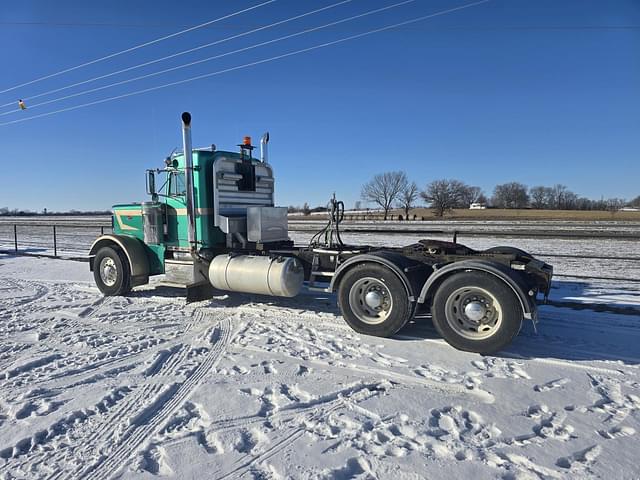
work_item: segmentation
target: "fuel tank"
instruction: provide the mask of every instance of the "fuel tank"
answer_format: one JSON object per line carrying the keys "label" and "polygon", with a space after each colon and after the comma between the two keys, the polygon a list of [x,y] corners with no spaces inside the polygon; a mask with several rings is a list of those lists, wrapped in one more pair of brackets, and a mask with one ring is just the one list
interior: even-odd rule
{"label": "fuel tank", "polygon": [[214,257],[209,266],[209,280],[215,288],[222,290],[287,297],[292,297],[298,294],[303,285],[304,277],[303,267],[298,259],[291,257],[278,257],[243,255],[231,255],[227,254]]}

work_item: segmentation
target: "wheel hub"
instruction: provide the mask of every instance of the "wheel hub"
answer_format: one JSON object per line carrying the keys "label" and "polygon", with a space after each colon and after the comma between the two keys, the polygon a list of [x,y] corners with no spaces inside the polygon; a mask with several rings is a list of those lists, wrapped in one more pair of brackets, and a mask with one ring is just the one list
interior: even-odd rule
{"label": "wheel hub", "polygon": [[100,275],[102,280],[104,284],[110,287],[116,284],[117,276],[117,268],[112,258],[106,257],[101,260],[100,266]]}
{"label": "wheel hub", "polygon": [[356,281],[349,291],[349,302],[352,312],[363,322],[372,325],[376,325],[384,322],[389,316],[393,308],[393,300],[390,291],[383,281],[379,279],[371,277],[364,277]]}
{"label": "wheel hub", "polygon": [[370,307],[374,309],[378,308],[382,305],[383,301],[383,296],[377,291],[373,290],[366,293],[365,298],[365,303]]}
{"label": "wheel hub", "polygon": [[455,332],[465,338],[473,340],[482,340],[490,337],[497,332],[502,322],[502,307],[492,293],[479,286],[468,286],[459,288],[451,293],[445,303],[445,316],[448,324]]}
{"label": "wheel hub", "polygon": [[486,311],[485,305],[478,301],[470,301],[464,308],[464,313],[468,319],[475,322],[479,322],[483,319],[486,314],[487,310]]}

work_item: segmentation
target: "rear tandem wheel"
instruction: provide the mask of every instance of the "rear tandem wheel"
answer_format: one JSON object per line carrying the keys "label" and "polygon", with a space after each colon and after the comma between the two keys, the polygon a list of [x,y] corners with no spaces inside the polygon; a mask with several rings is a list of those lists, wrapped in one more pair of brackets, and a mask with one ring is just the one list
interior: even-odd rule
{"label": "rear tandem wheel", "polygon": [[494,353],[506,347],[518,333],[522,325],[523,311],[518,299],[509,286],[491,274],[477,271],[468,271],[455,274],[444,280],[435,293],[431,310],[434,325],[443,338],[451,345],[460,350],[486,354]]}
{"label": "rear tandem wheel", "polygon": [[385,337],[389,337],[401,329],[411,318],[413,314],[413,306],[403,282],[387,267],[374,263],[363,263],[352,267],[344,275],[340,282],[338,289],[338,302],[345,321],[356,331],[363,334]]}

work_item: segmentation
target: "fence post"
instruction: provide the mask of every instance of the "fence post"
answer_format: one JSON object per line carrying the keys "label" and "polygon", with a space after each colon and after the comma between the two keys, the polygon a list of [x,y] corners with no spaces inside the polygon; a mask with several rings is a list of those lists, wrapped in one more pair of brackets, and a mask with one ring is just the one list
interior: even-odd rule
{"label": "fence post", "polygon": [[57,257],[57,242],[56,229],[56,225],[53,225],[53,234],[54,252],[54,257]]}
{"label": "fence post", "polygon": [[101,235],[104,235],[104,226],[99,227],[101,228]]}
{"label": "fence post", "polygon": [[18,247],[17,230],[17,225],[15,224],[13,225],[14,229],[14,246],[15,252],[17,255],[18,251]]}

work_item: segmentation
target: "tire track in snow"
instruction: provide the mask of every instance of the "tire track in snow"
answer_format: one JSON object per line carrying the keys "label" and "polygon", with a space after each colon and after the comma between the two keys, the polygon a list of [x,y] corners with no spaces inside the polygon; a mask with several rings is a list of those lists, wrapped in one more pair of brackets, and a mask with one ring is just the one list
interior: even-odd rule
{"label": "tire track in snow", "polygon": [[156,401],[148,408],[132,419],[133,423],[112,452],[101,462],[94,466],[90,467],[79,474],[78,478],[100,480],[109,478],[117,473],[164,425],[169,419],[189,397],[193,391],[210,371],[219,362],[231,339],[231,325],[229,319],[224,319],[217,324],[215,336],[215,342],[205,358],[184,382],[175,384],[167,388],[161,398]]}
{"label": "tire track in snow", "polygon": [[[85,447],[78,449],[79,453],[75,453],[76,457],[91,458],[96,445],[102,449],[103,445],[116,445],[119,441],[119,428],[126,429],[139,414],[139,412],[149,409],[149,399],[152,399],[152,404],[158,401],[157,397],[162,395],[164,387],[163,383],[146,383],[139,387],[113,410],[101,419],[98,424],[92,428],[88,436],[79,439]],[[191,350],[187,344],[179,343],[171,348],[168,355],[162,357],[163,361],[157,365],[155,371],[149,373],[148,378],[175,374],[182,366]],[[63,469],[55,472],[48,478],[52,479],[67,478],[74,478],[82,468],[83,463],[79,463],[79,467],[71,472]],[[185,336],[198,323],[204,323],[204,316],[199,312],[195,312],[185,326],[184,331]],[[59,459],[64,461],[64,455]],[[50,456],[46,461],[51,462]],[[84,478],[81,474],[78,478]]]}
{"label": "tire track in snow", "polygon": [[[70,381],[74,384],[83,383],[82,381],[73,381],[73,377],[80,375],[86,375],[106,367],[112,370],[119,368],[124,361],[126,363],[166,342],[168,340],[155,338],[153,332],[142,337],[139,330],[134,334],[126,329],[116,333],[117,342],[112,340],[99,345],[91,355],[87,356],[86,352],[60,352],[55,360],[55,373],[50,372],[54,366],[37,361],[28,371],[29,375],[25,378],[18,378],[7,385],[14,391],[26,382],[32,385],[35,381],[43,388],[53,383],[58,384],[59,380]],[[105,308],[114,303],[115,297],[101,297],[83,306],[87,307],[79,313],[68,313],[64,320],[64,328],[58,329],[46,337],[47,343],[57,339],[70,339],[75,345],[74,337],[75,333],[72,329],[80,329],[86,333],[89,322]],[[193,325],[200,318],[197,314],[189,316],[190,320],[180,328],[182,335],[186,334]],[[26,370],[22,369],[18,370],[9,375],[4,375],[6,380]],[[97,338],[105,333],[98,329],[94,331]],[[50,357],[50,351],[46,350],[49,355],[42,354],[42,357]]]}
{"label": "tire track in snow", "polygon": [[0,281],[0,285],[4,284],[9,286],[5,287],[8,290],[12,289],[14,290],[18,289],[24,291],[26,286],[35,289],[34,293],[21,296],[13,294],[8,298],[0,298],[0,315],[19,307],[37,300],[48,294],[50,290],[48,287],[40,283],[31,281],[2,278]]}
{"label": "tire track in snow", "polygon": [[[76,411],[57,421],[47,429],[19,441],[13,446],[2,449],[3,457],[8,461],[0,467],[0,473],[7,470],[36,472],[41,469],[40,477],[50,474],[50,478],[71,478],[88,460],[95,457],[94,451],[96,446],[116,444],[119,429],[124,429],[138,413],[146,407],[150,399],[155,399],[164,387],[161,382],[154,380],[139,387],[127,386],[116,389],[118,394],[114,396],[108,395],[92,407]],[[191,351],[187,337],[186,342],[173,347],[175,355],[168,356],[151,376],[174,375],[182,368]],[[182,331],[183,336],[189,333],[195,325],[199,324],[203,326],[192,335],[198,335],[212,324],[199,311],[192,312]],[[68,471],[70,465],[77,465],[76,471]],[[62,434],[65,438],[61,446],[58,439]],[[75,457],[75,461],[69,462],[69,458]]]}
{"label": "tire track in snow", "polygon": [[[4,378],[12,382],[3,384],[3,388],[15,389],[27,385],[32,386],[36,384],[42,387],[63,378],[70,381],[75,376],[88,373],[105,366],[125,360],[129,360],[146,352],[150,349],[165,343],[164,339],[150,338],[135,342],[130,342],[124,352],[122,347],[112,347],[87,357],[86,353],[82,352],[68,355],[58,354],[48,355],[43,357],[49,361],[36,361],[30,362],[29,368],[15,367],[16,373],[11,375],[4,374]],[[51,373],[54,369],[57,373]]]}
{"label": "tire track in snow", "polygon": [[[26,299],[12,307],[13,314],[19,313],[20,323],[17,330],[28,331],[35,330],[36,341],[24,344],[18,353],[23,353],[41,345],[40,340],[46,340],[47,345],[58,340],[64,340],[70,330],[84,327],[78,318],[83,315],[67,311],[70,301],[74,308],[86,306],[89,302],[77,304],[78,299],[72,296],[78,292],[65,285],[51,285],[47,287],[39,283],[23,281],[24,285],[35,286],[40,290],[34,297],[38,300],[54,296],[56,301],[54,304],[31,306],[26,313],[21,309],[33,300]],[[64,314],[64,329],[57,328],[55,317],[50,317],[51,313],[58,315]],[[96,305],[98,310],[107,303],[105,299],[113,297],[102,297],[97,301],[92,301],[89,305]],[[20,288],[20,284],[16,281],[1,278],[0,282],[11,282],[12,289]],[[50,349],[35,348],[38,352],[34,356],[43,355],[50,355]],[[14,333],[9,330],[5,329],[5,333]],[[87,314],[87,318],[91,317],[93,312]],[[54,322],[53,329],[48,323]],[[58,355],[61,360],[63,355]],[[0,306],[3,302],[0,298]],[[8,366],[5,370],[9,370]]]}

